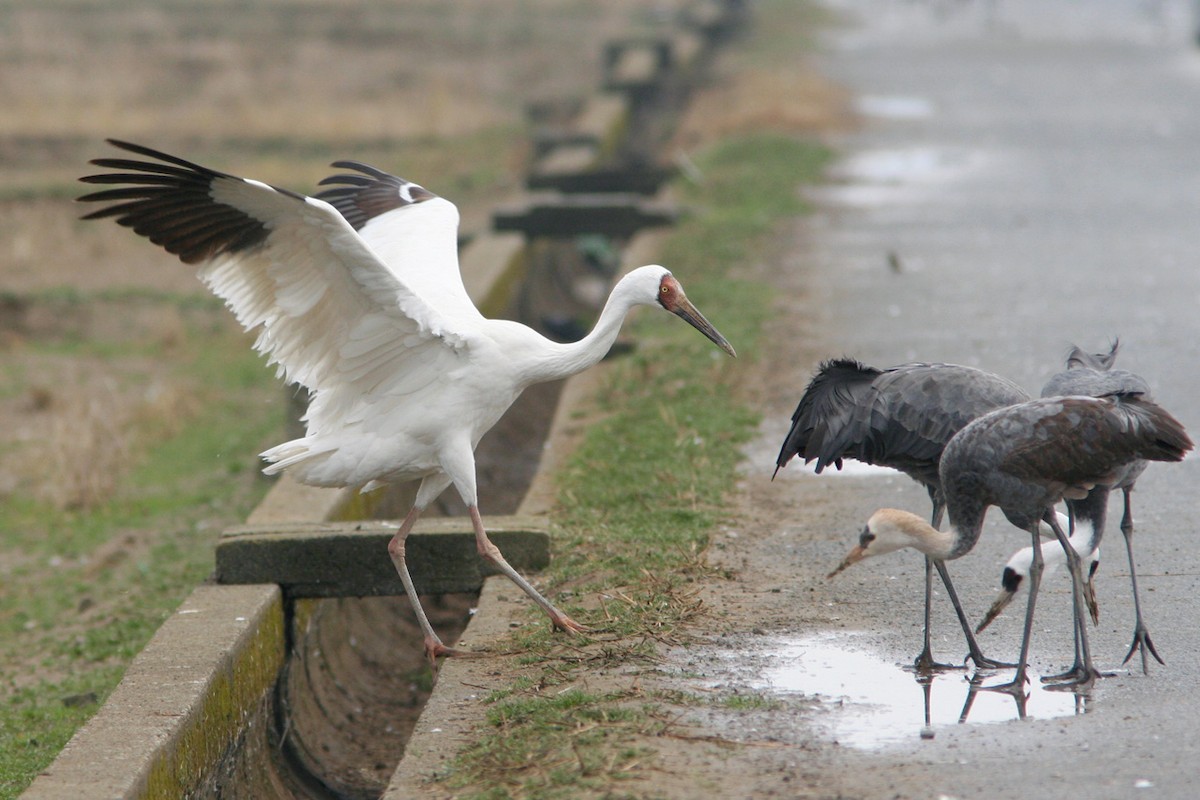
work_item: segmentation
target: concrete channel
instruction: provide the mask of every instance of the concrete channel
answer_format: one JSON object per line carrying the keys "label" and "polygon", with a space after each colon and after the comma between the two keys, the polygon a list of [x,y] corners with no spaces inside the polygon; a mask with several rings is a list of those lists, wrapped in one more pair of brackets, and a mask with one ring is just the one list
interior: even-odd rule
{"label": "concrete channel", "polygon": [[[79,798],[368,798],[409,796],[416,776],[447,754],[442,734],[454,721],[422,724],[422,709],[439,707],[438,688],[428,686],[419,635],[385,554],[389,520],[405,514],[416,487],[404,486],[370,495],[300,486],[284,475],[244,524],[221,539],[213,581],[197,587],[136,657],[109,699],[22,796],[28,800],[75,800]],[[505,205],[493,229],[468,241],[460,259],[468,291],[485,315],[515,318],[546,331],[562,322],[550,309],[573,316],[599,310],[572,290],[581,284],[610,283],[624,268],[648,261],[655,237],[645,225],[670,223],[669,205],[651,196],[667,173],[654,150],[712,52],[745,17],[743,2],[683,2],[664,36],[609,44],[605,84],[566,120],[556,120],[538,132],[538,155],[528,178],[532,192]],[[545,566],[550,554],[545,518],[550,502],[556,438],[568,435],[570,407],[587,392],[587,374],[569,382],[530,389],[478,448],[477,461],[486,520],[512,564],[524,572]],[[445,640],[480,650],[506,632],[522,605],[506,600],[473,559],[469,521],[447,500],[443,519],[424,519],[410,540],[412,552],[429,551],[425,566],[412,569],[431,619]]]}

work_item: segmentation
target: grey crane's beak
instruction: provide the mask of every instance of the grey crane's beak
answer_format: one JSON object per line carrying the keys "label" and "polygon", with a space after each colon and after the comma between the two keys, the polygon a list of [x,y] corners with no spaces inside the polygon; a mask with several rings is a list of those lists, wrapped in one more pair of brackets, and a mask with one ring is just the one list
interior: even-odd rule
{"label": "grey crane's beak", "polygon": [[1098,601],[1096,597],[1093,579],[1094,575],[1094,571],[1088,577],[1084,584],[1083,591],[1085,603],[1095,626],[1099,624],[1099,610]]}
{"label": "grey crane's beak", "polygon": [[979,633],[992,623],[1011,602],[1015,596],[1016,592],[1004,589],[1000,593],[986,613],[983,619],[976,628],[974,632]]}
{"label": "grey crane's beak", "polygon": [[[1016,590],[1003,589],[999,594],[975,630],[976,633],[980,633],[996,619],[1012,601],[1016,594]],[[1099,609],[1092,574],[1088,576],[1083,588],[1084,600],[1094,624],[1099,624]]]}
{"label": "grey crane's beak", "polygon": [[736,357],[736,352],[724,337],[685,296],[681,296],[672,311],[699,331],[720,348],[732,357]]}
{"label": "grey crane's beak", "polygon": [[851,550],[835,569],[828,574],[825,578],[830,579],[834,577],[842,571],[866,557],[866,552],[861,545],[855,545]]}

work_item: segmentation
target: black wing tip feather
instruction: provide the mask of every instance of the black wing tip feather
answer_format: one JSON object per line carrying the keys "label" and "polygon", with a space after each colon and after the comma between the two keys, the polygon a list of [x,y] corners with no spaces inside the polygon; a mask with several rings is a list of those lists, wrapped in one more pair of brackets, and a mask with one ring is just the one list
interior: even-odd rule
{"label": "black wing tip feather", "polygon": [[332,187],[315,194],[317,198],[332,204],[355,230],[361,230],[369,221],[392,211],[438,197],[423,186],[383,171],[361,162],[350,160],[340,160],[332,163],[333,168],[351,170],[355,172],[333,174],[321,180],[319,185]]}
{"label": "black wing tip feather", "polygon": [[[270,233],[263,222],[242,209],[214,200],[212,193],[213,183],[219,180],[244,181],[238,177],[217,171],[145,146],[117,139],[106,139],[113,146],[155,161],[108,158],[93,159],[90,163],[101,168],[123,170],[80,177],[82,183],[112,185],[118,187],[89,193],[76,199],[81,202],[110,203],[81,217],[85,220],[113,217],[115,221],[179,257],[184,263],[195,264],[223,254],[239,252],[260,244]],[[302,200],[303,196],[271,187],[276,191]]]}

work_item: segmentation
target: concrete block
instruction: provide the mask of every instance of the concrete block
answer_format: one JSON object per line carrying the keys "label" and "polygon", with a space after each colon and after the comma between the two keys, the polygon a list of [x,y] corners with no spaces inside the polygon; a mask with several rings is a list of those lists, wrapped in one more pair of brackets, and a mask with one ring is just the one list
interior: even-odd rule
{"label": "concrete block", "polygon": [[[224,534],[216,549],[216,580],[223,584],[272,583],[280,585],[287,597],[355,597],[404,594],[403,588],[386,548],[396,530],[396,524],[373,521],[337,523],[290,523],[232,528]],[[409,568],[419,595],[479,591],[485,577],[498,572],[478,555],[469,518],[422,519],[405,543]],[[522,571],[540,570],[549,563],[549,536],[544,522],[534,517],[492,517],[485,520],[489,536],[515,568]]]}

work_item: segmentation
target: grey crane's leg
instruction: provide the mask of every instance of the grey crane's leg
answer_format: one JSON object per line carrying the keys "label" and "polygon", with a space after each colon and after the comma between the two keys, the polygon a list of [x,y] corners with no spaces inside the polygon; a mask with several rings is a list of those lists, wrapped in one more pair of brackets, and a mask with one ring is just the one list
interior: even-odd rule
{"label": "grey crane's leg", "polygon": [[406,564],[405,555],[405,541],[420,515],[421,509],[414,505],[387,546],[388,551],[399,575],[424,635],[424,645],[426,654],[431,663],[435,663],[438,656],[456,656],[462,653],[446,646],[433,629],[422,607]]}
{"label": "grey crane's leg", "polygon": [[1082,657],[1082,664],[1077,654],[1076,664],[1063,675],[1048,679],[1056,681],[1048,688],[1070,688],[1075,690],[1088,689],[1101,674],[1095,667],[1092,661],[1085,617],[1084,581],[1081,571],[1081,558],[1071,545],[1055,518],[1046,518],[1059,543],[1064,549],[1072,579],[1073,611],[1075,630],[1078,640],[1078,650]]}
{"label": "grey crane's leg", "polygon": [[[937,662],[932,658],[931,641],[932,571],[936,568],[946,589],[964,632],[969,648],[968,658],[980,669],[989,669],[1013,666],[986,657],[977,643],[944,563],[925,557],[925,597],[923,650],[914,661],[913,666],[916,672],[923,673],[945,669],[962,669],[966,665],[951,665]],[[930,489],[930,497],[932,504],[931,524],[935,529],[939,528],[944,511],[944,504],[940,502],[934,491]]]}
{"label": "grey crane's leg", "polygon": [[[933,574],[934,561],[927,556],[925,560],[925,593],[923,643],[923,649],[914,660],[912,669],[919,674],[927,674],[935,671],[949,669],[960,669],[964,666],[936,662],[932,656],[931,641],[931,621]],[[933,489],[929,490],[932,506],[931,523],[934,528],[939,528],[944,508]],[[948,581],[944,568],[940,570],[944,581]],[[954,590],[947,584],[952,597]]]}
{"label": "grey crane's leg", "polygon": [[1126,544],[1135,612],[1135,628],[1132,644],[1122,663],[1128,663],[1134,653],[1140,650],[1143,673],[1148,674],[1147,650],[1161,664],[1166,664],[1155,649],[1142,617],[1132,542],[1134,529],[1131,508],[1131,488],[1124,488],[1123,492],[1124,506],[1121,528]]}
{"label": "grey crane's leg", "polygon": [[1026,696],[1027,668],[1029,649],[1037,596],[1044,567],[1044,563],[1038,527],[1036,522],[1031,528],[1033,559],[1029,569],[1029,594],[1019,659],[1016,672],[1012,681],[982,688],[987,690],[1005,692],[1019,698]]}
{"label": "grey crane's leg", "polygon": [[499,549],[488,538],[477,506],[471,505],[468,509],[475,530],[477,547],[480,556],[489,561],[511,580],[548,614],[553,625],[557,628],[571,632],[584,632],[588,629],[560,611],[540,593],[505,560]]}
{"label": "grey crane's leg", "polygon": [[953,605],[968,644],[969,652],[968,658],[973,661],[978,669],[997,669],[1015,666],[1012,664],[985,657],[972,632],[970,623],[966,616],[949,576],[947,569],[943,561],[933,561],[933,566],[937,569]]}
{"label": "grey crane's leg", "polygon": [[913,663],[913,668],[917,673],[922,675],[945,669],[962,669],[962,666],[937,662],[933,659],[931,645],[931,619],[932,593],[934,561],[926,556],[925,561],[925,591],[923,649],[915,659]]}

